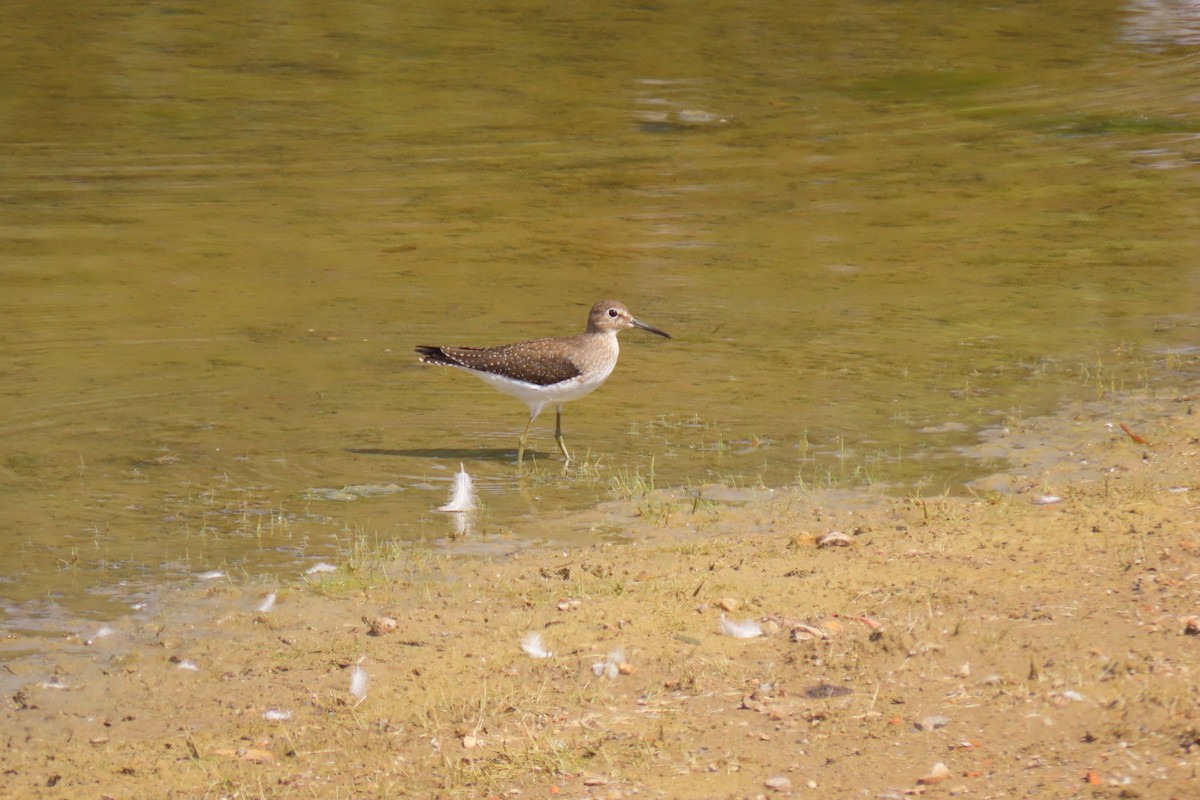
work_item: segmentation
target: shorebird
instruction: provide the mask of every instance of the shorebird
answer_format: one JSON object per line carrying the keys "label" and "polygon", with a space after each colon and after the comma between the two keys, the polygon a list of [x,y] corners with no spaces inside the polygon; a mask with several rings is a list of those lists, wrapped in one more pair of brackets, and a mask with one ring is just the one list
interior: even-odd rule
{"label": "shorebird", "polygon": [[568,464],[572,458],[565,445],[561,425],[563,403],[581,398],[595,390],[609,377],[616,365],[619,353],[617,334],[626,328],[637,328],[671,339],[664,331],[637,321],[621,302],[602,300],[594,304],[589,313],[586,331],[578,335],[527,340],[511,344],[488,347],[467,347],[417,346],[414,350],[420,354],[422,363],[455,367],[474,374],[501,392],[521,400],[530,407],[530,417],[521,436],[517,456],[518,465],[522,464],[530,426],[546,406],[554,405],[556,409],[555,440]]}

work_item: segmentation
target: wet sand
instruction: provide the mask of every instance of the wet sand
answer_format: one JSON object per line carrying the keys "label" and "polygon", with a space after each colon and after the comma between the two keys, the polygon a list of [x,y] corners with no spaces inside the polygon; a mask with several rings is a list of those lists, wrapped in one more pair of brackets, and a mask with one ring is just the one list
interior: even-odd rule
{"label": "wet sand", "polygon": [[[1200,715],[1196,700],[1200,616],[1199,419],[1183,394],[1079,406],[1053,418],[1016,422],[979,450],[1012,465],[962,497],[888,497],[880,493],[779,491],[743,506],[661,493],[588,511],[600,526],[625,525],[631,541],[576,550],[535,549],[488,561],[425,556],[373,564],[357,561],[288,586],[243,585],[226,579],[166,596],[155,620],[125,620],[48,643],[7,636],[4,795],[16,797],[758,797],[899,797],[916,794],[980,797],[1189,797],[1200,780]],[[820,545],[834,531],[843,544]],[[274,590],[274,607],[257,611]]]}

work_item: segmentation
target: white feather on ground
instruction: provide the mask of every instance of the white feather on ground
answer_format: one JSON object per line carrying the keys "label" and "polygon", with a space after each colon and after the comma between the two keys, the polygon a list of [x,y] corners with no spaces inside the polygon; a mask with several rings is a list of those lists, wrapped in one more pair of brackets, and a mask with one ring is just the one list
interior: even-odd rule
{"label": "white feather on ground", "polygon": [[736,638],[752,638],[761,636],[763,632],[759,623],[751,619],[749,619],[739,622],[728,620],[723,613],[720,619],[721,629],[723,634]]}
{"label": "white feather on ground", "polygon": [[554,654],[543,645],[541,634],[537,632],[532,632],[523,637],[521,644],[522,650],[531,657],[540,659],[551,658]]}
{"label": "white feather on ground", "polygon": [[473,509],[476,503],[476,496],[473,481],[460,461],[460,471],[455,476],[449,501],[444,505],[437,508],[438,512],[457,513],[465,513]]}
{"label": "white feather on ground", "polygon": [[365,656],[360,658],[351,673],[350,688],[350,693],[360,701],[364,699],[367,693],[368,674],[361,666]]}

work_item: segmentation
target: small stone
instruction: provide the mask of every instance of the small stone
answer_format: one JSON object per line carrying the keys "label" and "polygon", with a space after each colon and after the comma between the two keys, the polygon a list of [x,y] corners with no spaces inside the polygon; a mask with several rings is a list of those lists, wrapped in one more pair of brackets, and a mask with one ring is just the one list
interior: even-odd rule
{"label": "small stone", "polygon": [[753,711],[757,712],[761,712],[765,710],[765,704],[747,695],[743,697],[739,706],[741,709]]}
{"label": "small stone", "polygon": [[949,769],[943,762],[937,762],[931,769],[929,774],[917,780],[917,783],[921,785],[931,785],[939,783],[949,778],[951,774]]}
{"label": "small stone", "polygon": [[855,541],[853,537],[839,531],[832,531],[818,538],[816,543],[818,547],[844,547],[853,545]]}
{"label": "small stone", "polygon": [[932,731],[946,726],[951,721],[947,718],[940,715],[930,715],[916,722],[915,726],[918,730],[925,731]]}
{"label": "small stone", "polygon": [[729,612],[736,610],[740,604],[736,598],[727,597],[721,599],[716,605],[723,610]]}
{"label": "small stone", "polygon": [[791,791],[792,786],[790,779],[785,776],[774,776],[764,780],[764,785],[769,789],[779,792]]}
{"label": "small stone", "polygon": [[798,622],[793,625],[791,632],[790,637],[793,642],[800,642],[815,639],[823,639],[828,638],[826,633],[822,630],[816,627]]}
{"label": "small stone", "polygon": [[368,626],[368,633],[372,636],[382,636],[393,633],[397,630],[398,626],[397,620],[391,617],[385,616],[378,616],[370,619],[364,617],[363,620]]}
{"label": "small stone", "polygon": [[617,664],[607,660],[594,663],[592,669],[595,676],[600,677],[605,677],[611,680],[616,678],[619,673],[619,668]]}

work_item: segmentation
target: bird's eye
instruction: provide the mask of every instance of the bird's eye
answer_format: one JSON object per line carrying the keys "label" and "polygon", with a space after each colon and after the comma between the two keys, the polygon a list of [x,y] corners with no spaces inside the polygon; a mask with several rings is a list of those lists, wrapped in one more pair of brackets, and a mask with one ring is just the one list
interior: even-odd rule
{"label": "bird's eye", "polygon": [[607,311],[609,316],[614,318],[618,316],[618,312],[615,308],[611,308]]}

